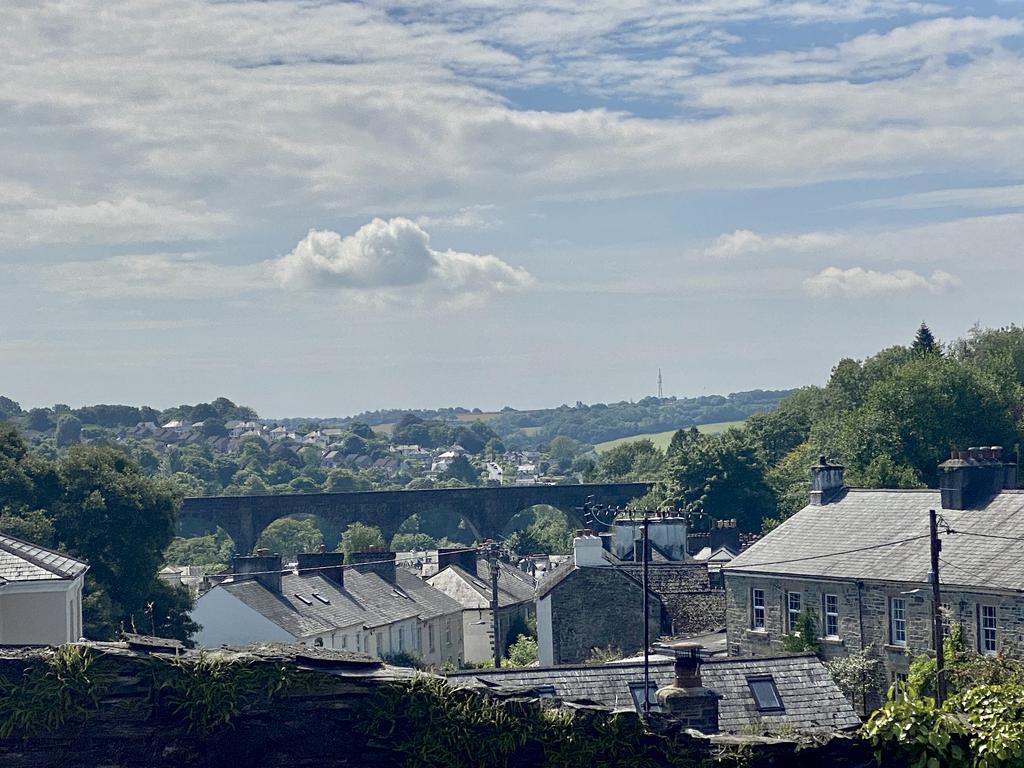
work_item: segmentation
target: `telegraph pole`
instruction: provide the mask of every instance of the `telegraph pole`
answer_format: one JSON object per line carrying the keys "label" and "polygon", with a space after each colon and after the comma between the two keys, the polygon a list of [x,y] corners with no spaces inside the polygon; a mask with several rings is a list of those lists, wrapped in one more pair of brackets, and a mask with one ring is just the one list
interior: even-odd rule
{"label": "telegraph pole", "polygon": [[645,714],[650,714],[650,700],[649,691],[650,683],[649,650],[649,604],[648,581],[649,541],[649,513],[645,510],[642,522],[642,580],[643,630],[644,634],[643,653],[644,687],[643,710]]}
{"label": "telegraph pole", "polygon": [[498,546],[496,542],[490,542],[488,549],[488,559],[491,587],[491,593],[490,608],[492,616],[493,649],[494,653],[494,665],[496,669],[501,667],[502,651],[498,628],[498,579],[499,575],[498,554]]}
{"label": "telegraph pole", "polygon": [[933,633],[936,656],[936,705],[941,707],[946,697],[946,690],[943,625],[941,610],[941,597],[939,577],[939,554],[941,550],[941,542],[938,536],[937,517],[933,508],[929,513],[929,530],[931,569],[928,577],[932,587],[933,615]]}

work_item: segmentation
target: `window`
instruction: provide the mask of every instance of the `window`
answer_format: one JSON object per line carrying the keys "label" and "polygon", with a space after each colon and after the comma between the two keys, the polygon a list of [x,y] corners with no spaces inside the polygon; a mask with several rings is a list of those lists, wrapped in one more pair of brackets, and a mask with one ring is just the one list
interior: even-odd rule
{"label": "window", "polygon": [[549,698],[556,698],[556,688],[552,685],[541,685],[533,688],[532,691],[539,699]]}
{"label": "window", "polygon": [[952,612],[951,606],[947,602],[940,605],[940,613],[942,624],[942,634],[944,638],[948,638],[951,634]]}
{"label": "window", "polygon": [[824,598],[825,636],[832,638],[838,637],[839,622],[838,605],[838,595],[826,594]]}
{"label": "window", "polygon": [[787,632],[794,633],[798,631],[799,622],[799,618],[802,608],[802,596],[800,592],[787,592]]}
{"label": "window", "polygon": [[383,657],[383,636],[379,631],[376,635],[376,653],[378,657]]}
{"label": "window", "polygon": [[435,645],[434,626],[432,623],[428,625],[428,642],[429,652],[432,653],[435,651]]}
{"label": "window", "polygon": [[752,629],[757,630],[765,630],[765,594],[763,589],[752,589]]}
{"label": "window", "polygon": [[398,631],[398,650],[401,654],[405,649],[405,635],[404,628],[400,627]]}
{"label": "window", "polygon": [[341,645],[342,649],[347,649],[348,647],[348,636],[346,635],[342,635],[342,641]]}
{"label": "window", "polygon": [[[643,681],[634,681],[629,683],[629,689],[634,706],[637,711],[643,711],[643,695],[644,685]],[[657,684],[651,681],[647,688],[647,697],[650,707],[650,711],[662,711],[657,698]]]}
{"label": "window", "polygon": [[979,607],[979,651],[985,655],[995,655],[997,650],[997,610],[995,606],[983,605]]}
{"label": "window", "polygon": [[314,641],[314,646],[317,647],[322,647],[324,646],[324,642],[322,637],[317,637]]}
{"label": "window", "polygon": [[747,677],[747,682],[758,711],[779,711],[784,709],[778,690],[771,675]]}
{"label": "window", "polygon": [[451,617],[446,617],[445,622],[445,641],[446,645],[451,645],[452,641],[451,630]]}
{"label": "window", "polygon": [[906,603],[904,599],[900,598],[892,598],[890,602],[890,641],[892,645],[904,646],[907,644],[906,627]]}

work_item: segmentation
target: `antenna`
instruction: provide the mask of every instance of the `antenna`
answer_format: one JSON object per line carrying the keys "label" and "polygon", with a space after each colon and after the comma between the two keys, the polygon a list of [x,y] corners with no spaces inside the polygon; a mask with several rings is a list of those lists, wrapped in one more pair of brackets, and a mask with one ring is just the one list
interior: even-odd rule
{"label": "antenna", "polygon": [[659,400],[663,399],[663,385],[662,372],[659,366],[658,375],[658,398]]}

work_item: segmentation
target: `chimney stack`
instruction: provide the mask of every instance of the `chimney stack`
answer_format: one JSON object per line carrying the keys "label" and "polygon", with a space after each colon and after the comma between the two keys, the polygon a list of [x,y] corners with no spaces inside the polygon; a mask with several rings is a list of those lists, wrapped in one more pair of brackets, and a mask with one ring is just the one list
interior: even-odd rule
{"label": "chimney stack", "polygon": [[943,509],[958,510],[969,509],[987,500],[1004,489],[1013,489],[1017,487],[1017,468],[1015,463],[1003,463],[1003,448],[999,446],[973,447],[966,450],[953,451],[950,458],[939,465],[941,504]]}
{"label": "chimney stack", "polygon": [[715,520],[709,533],[709,547],[713,553],[721,547],[725,547],[735,554],[739,554],[741,547],[738,527],[735,519],[727,520]]}
{"label": "chimney stack", "polygon": [[845,490],[844,473],[844,466],[828,463],[826,456],[821,455],[818,464],[811,467],[811,481],[810,504],[814,506],[821,506],[829,503],[834,500]]}
{"label": "chimney stack", "polygon": [[330,552],[323,551],[315,553],[299,553],[297,557],[298,575],[320,575],[340,587],[344,587],[344,554],[340,552]]}
{"label": "chimney stack", "polygon": [[390,584],[396,584],[396,566],[395,562],[396,552],[360,552],[350,554],[350,564],[354,570],[360,573],[375,573]]}
{"label": "chimney stack", "polygon": [[282,568],[282,560],[279,554],[269,554],[269,550],[259,549],[255,555],[249,556],[235,556],[232,561],[232,569],[234,576],[234,581],[238,582],[250,580],[254,580],[275,594],[281,594]]}
{"label": "chimney stack", "polygon": [[716,733],[719,729],[719,719],[718,694],[703,686],[701,676],[701,645],[687,644],[676,647],[675,678],[672,684],[657,691],[657,697],[663,711],[686,728],[692,728],[706,734]]}
{"label": "chimney stack", "polygon": [[604,556],[604,549],[601,538],[589,529],[576,530],[576,536],[573,541],[574,566],[579,567],[597,567],[610,565]]}
{"label": "chimney stack", "polygon": [[465,547],[457,549],[438,549],[437,554],[437,563],[439,572],[450,565],[457,565],[469,574],[475,576],[477,571],[477,553],[475,549]]}

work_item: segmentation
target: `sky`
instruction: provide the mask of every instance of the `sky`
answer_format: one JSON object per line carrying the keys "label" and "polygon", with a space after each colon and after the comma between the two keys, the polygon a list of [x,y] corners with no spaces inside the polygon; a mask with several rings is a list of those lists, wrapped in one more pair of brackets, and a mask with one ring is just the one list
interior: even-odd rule
{"label": "sky", "polygon": [[216,2],[145,0],[0,0],[0,392],[31,406],[117,402],[165,407],[226,396],[267,416],[328,416],[389,407],[536,407],[655,395],[660,367],[667,393],[683,396],[824,383],[835,362],[908,341],[923,320],[945,341],[982,326],[1020,323],[1024,259],[1024,1],[938,3],[885,0],[419,0]]}

